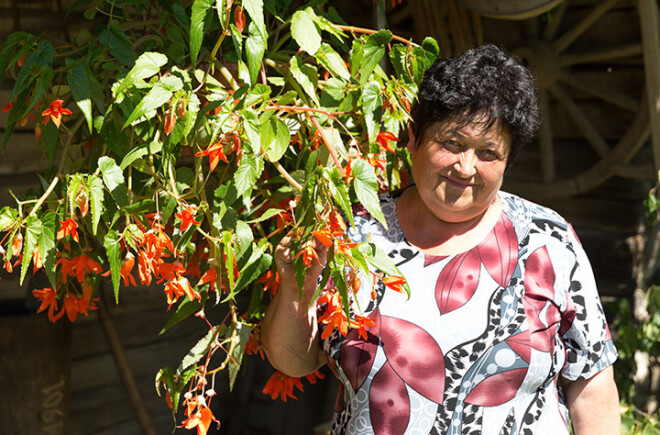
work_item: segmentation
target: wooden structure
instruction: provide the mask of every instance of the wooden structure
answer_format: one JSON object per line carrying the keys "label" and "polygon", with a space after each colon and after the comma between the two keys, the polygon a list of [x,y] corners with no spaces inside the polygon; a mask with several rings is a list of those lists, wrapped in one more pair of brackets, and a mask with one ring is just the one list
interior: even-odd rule
{"label": "wooden structure", "polygon": [[[389,24],[395,34],[420,41],[426,34],[437,38],[443,56],[453,55],[483,42],[494,42],[513,51],[526,60],[535,71],[541,90],[544,124],[538,141],[523,152],[507,179],[504,188],[554,208],[573,223],[593,263],[601,293],[607,297],[628,297],[635,287],[632,270],[634,243],[645,217],[642,202],[660,165],[658,101],[660,72],[658,41],[657,0],[549,0],[536,2],[545,14],[505,12],[504,16],[466,9],[474,0],[405,0],[386,7]],[[122,292],[119,306],[109,303],[106,321],[100,323],[97,312],[77,321],[71,329],[71,361],[67,434],[111,434],[168,433],[173,428],[169,410],[154,389],[154,375],[162,365],[176,365],[191,346],[206,331],[201,323],[185,322],[161,337],[157,333],[168,317],[162,292],[156,288],[140,288]],[[220,434],[311,434],[311,428],[329,418],[334,400],[334,380],[328,378],[304,392],[304,399],[283,404],[260,393],[272,370],[267,363],[251,357],[233,392],[216,401],[216,414],[223,424]],[[10,189],[19,196],[40,183],[35,174],[49,165],[34,143],[33,123],[18,129],[0,159],[0,207],[11,203]],[[52,31],[65,39],[75,36],[75,28],[85,23],[81,16],[71,15],[64,20],[62,1],[0,0],[0,43],[9,30],[19,28],[35,32]],[[351,17],[351,25],[373,27],[372,0],[341,0],[334,4],[342,16]],[[139,424],[135,407],[116,367],[128,368],[151,429]],[[32,283],[19,288],[16,276],[1,275],[0,300],[26,298]],[[10,94],[6,82],[0,90],[0,107],[9,101]],[[118,342],[125,362],[116,364]],[[227,391],[225,378],[219,379],[218,391]],[[0,128],[6,120],[6,114],[0,113]],[[108,338],[108,321],[115,337]],[[0,372],[8,366],[0,359]],[[0,355],[7,355],[6,349],[0,348]]]}

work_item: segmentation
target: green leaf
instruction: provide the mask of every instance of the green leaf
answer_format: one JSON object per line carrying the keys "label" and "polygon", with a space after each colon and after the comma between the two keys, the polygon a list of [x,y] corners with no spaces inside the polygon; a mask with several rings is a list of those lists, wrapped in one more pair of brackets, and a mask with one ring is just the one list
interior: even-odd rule
{"label": "green leaf", "polygon": [[117,202],[120,207],[126,206],[128,202],[127,197],[127,191],[122,170],[116,164],[114,160],[111,157],[103,156],[98,159],[98,165],[102,173],[103,181],[106,186]]}
{"label": "green leaf", "polygon": [[256,182],[263,170],[264,166],[262,157],[258,155],[253,156],[245,155],[241,160],[241,164],[237,169],[233,178],[236,188],[237,196],[241,196],[255,185]]}
{"label": "green leaf", "polygon": [[387,30],[381,30],[373,34],[369,35],[365,43],[363,57],[360,63],[360,82],[364,84],[369,78],[371,74],[381,60],[385,53],[385,48],[392,38],[392,34]]}
{"label": "green leaf", "polygon": [[106,235],[104,239],[104,246],[110,267],[111,276],[116,304],[118,301],[119,286],[121,277],[120,275],[121,263],[120,254],[121,250],[119,242],[119,238],[118,234],[115,230],[111,230]]}
{"label": "green leaf", "polygon": [[235,291],[239,291],[247,286],[252,282],[260,277],[272,264],[272,256],[264,252],[266,248],[265,244],[254,249],[245,265],[241,269],[238,280],[235,286]]}
{"label": "green leaf", "polygon": [[229,11],[226,4],[228,0],[216,0],[214,7],[216,10],[218,18],[223,30],[226,30],[226,25],[228,21],[229,17]]}
{"label": "green leaf", "polygon": [[159,141],[157,142],[155,141],[143,146],[136,147],[130,150],[124,157],[119,167],[123,170],[130,166],[134,161],[139,159],[147,155],[152,154],[156,154],[162,151],[163,143]]}
{"label": "green leaf", "polygon": [[378,187],[377,178],[375,174],[374,168],[365,161],[361,159],[353,159],[351,166],[354,177],[353,186],[358,199],[371,215],[375,218],[387,228],[387,224],[381,209],[378,194]]}
{"label": "green leaf", "polygon": [[309,65],[304,64],[300,56],[296,55],[292,59],[290,63],[290,72],[294,78],[302,88],[305,93],[309,96],[316,105],[319,104],[316,92],[318,84],[318,74],[317,69]]}
{"label": "green leaf", "polygon": [[243,124],[248,141],[248,145],[254,154],[260,154],[262,145],[261,136],[258,117],[254,111],[250,110],[242,110]]}
{"label": "green leaf", "polygon": [[315,56],[319,63],[334,76],[344,80],[349,81],[351,77],[350,73],[347,68],[343,58],[327,43],[322,43]]}
{"label": "green leaf", "polygon": [[119,95],[124,90],[132,86],[137,82],[156,75],[168,60],[166,55],[156,52],[145,52],[135,61],[135,65],[133,67],[124,78],[119,85],[114,91],[115,96]]}
{"label": "green leaf", "polygon": [[242,5],[254,24],[255,24],[256,28],[261,35],[263,40],[267,40],[267,33],[264,20],[263,5],[263,0],[243,0]]}
{"label": "green leaf", "polygon": [[19,219],[18,214],[18,210],[5,206],[0,211],[0,232],[9,231],[18,223]]}
{"label": "green leaf", "polygon": [[88,179],[88,187],[90,204],[92,221],[92,229],[93,235],[97,235],[98,226],[103,210],[104,197],[103,184],[102,180],[98,177],[94,175],[90,175]]}
{"label": "green leaf", "polygon": [[21,270],[21,274],[19,284],[22,285],[28,269],[32,261],[32,257],[36,246],[37,246],[43,227],[41,220],[34,216],[28,216],[26,223],[26,233],[23,245],[23,258]]}
{"label": "green leaf", "polygon": [[190,49],[192,64],[194,67],[197,62],[197,57],[201,48],[203,40],[205,28],[210,17],[209,10],[212,6],[212,0],[195,0],[192,6],[190,32]]}
{"label": "green leaf", "polygon": [[170,328],[181,321],[187,318],[193,314],[199,311],[202,307],[202,303],[196,300],[191,300],[187,298],[181,298],[181,301],[178,306],[174,314],[169,318],[164,326],[158,334],[162,334]]}
{"label": "green leaf", "polygon": [[269,161],[274,162],[278,161],[285,153],[289,143],[290,137],[290,132],[288,126],[276,116],[271,116],[266,122],[262,123],[260,131],[261,137],[261,145],[268,158]]}
{"label": "green leaf", "polygon": [[[229,386],[229,390],[232,391],[235,383],[235,380],[241,367],[246,345],[249,339],[252,328],[248,325],[247,325],[240,322],[236,323],[234,336],[231,344],[233,345],[231,354],[232,358],[230,359],[228,364]],[[231,330],[228,329],[227,333],[231,338]]]}
{"label": "green leaf", "polygon": [[311,7],[304,10],[299,10],[295,12],[291,19],[291,34],[293,38],[304,51],[311,55],[315,55],[321,44],[321,34],[311,15],[315,15]]}
{"label": "green leaf", "polygon": [[129,67],[132,67],[136,61],[137,55],[132,48],[130,39],[126,35],[118,26],[111,24],[108,29],[103,30],[99,35],[99,42],[109,50],[111,55],[115,57],[120,62]]}
{"label": "green leaf", "polygon": [[235,232],[238,238],[239,246],[241,254],[244,254],[246,250],[250,247],[250,245],[254,239],[253,233],[249,225],[245,221],[238,220],[235,228]]}
{"label": "green leaf", "polygon": [[344,214],[349,220],[351,226],[354,226],[353,216],[350,199],[348,188],[338,168],[334,167],[335,168],[326,168],[326,171],[329,171],[329,177],[331,182],[328,186],[331,194],[336,204],[340,207]]}
{"label": "green leaf", "polygon": [[67,77],[69,86],[74,100],[83,114],[87,122],[88,130],[91,134],[93,130],[92,103],[90,84],[87,70],[83,64],[68,57],[66,60],[67,67],[69,71]]}
{"label": "green leaf", "polygon": [[5,77],[5,72],[13,61],[19,57],[20,57],[17,52],[23,45],[23,50],[27,49],[29,50],[34,40],[34,36],[22,31],[18,31],[9,35],[5,40],[0,51],[0,85]]}
{"label": "green leaf", "polygon": [[195,344],[183,359],[177,369],[177,374],[179,375],[184,373],[186,369],[197,363],[201,358],[207,354],[219,331],[220,326],[215,326],[208,331],[206,335]]}
{"label": "green leaf", "polygon": [[248,223],[256,223],[264,221],[271,218],[284,212],[284,210],[276,208],[271,208],[269,209],[268,209],[264,212],[258,217],[252,220],[248,221]]}
{"label": "green leaf", "polygon": [[245,49],[250,77],[250,83],[252,84],[256,83],[257,76],[260,70],[264,54],[267,47],[267,41],[264,36],[264,33],[260,32],[253,20],[248,27],[248,37],[245,42]]}
{"label": "green leaf", "polygon": [[131,114],[124,124],[122,128],[125,128],[146,114],[160,107],[168,102],[174,92],[179,90],[183,87],[183,83],[180,78],[173,76],[169,76],[161,78],[161,79],[140,102]]}
{"label": "green leaf", "polygon": [[58,218],[56,213],[52,211],[48,211],[43,217],[42,222],[42,229],[38,239],[38,246],[40,255],[43,262],[45,271],[52,287],[56,289],[56,234],[58,222]]}
{"label": "green leaf", "polygon": [[365,118],[369,140],[372,144],[375,141],[380,128],[380,124],[379,119],[376,119],[376,111],[380,111],[382,107],[382,99],[380,93],[381,91],[379,83],[375,81],[370,81],[362,88],[362,99]]}

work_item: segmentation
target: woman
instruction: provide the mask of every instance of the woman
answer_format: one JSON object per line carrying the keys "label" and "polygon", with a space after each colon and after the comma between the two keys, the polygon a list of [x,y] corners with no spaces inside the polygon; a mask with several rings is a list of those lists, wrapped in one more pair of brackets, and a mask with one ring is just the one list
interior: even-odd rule
{"label": "woman", "polygon": [[345,338],[336,331],[321,343],[315,308],[307,310],[326,254],[319,242],[321,262],[308,269],[303,297],[299,302],[287,239],[277,248],[276,257],[282,284],[262,324],[262,341],[273,366],[294,377],[312,372],[326,362],[341,381],[333,428],[335,434],[380,434],[539,433],[568,434],[569,414],[575,435],[620,433],[618,398],[611,367],[616,357],[589,263],[572,227],[555,212],[500,190],[505,172],[523,144],[529,141],[537,129],[539,117],[533,81],[527,69],[490,44],[451,59],[440,59],[424,74],[407,144],[412,160],[413,184],[401,192],[383,196],[381,206],[388,222],[387,229],[365,213],[357,213],[351,237],[356,240],[370,239],[391,256],[410,285],[411,297],[378,287],[374,301],[367,292],[358,292],[351,308],[375,321],[364,340],[352,329]]}

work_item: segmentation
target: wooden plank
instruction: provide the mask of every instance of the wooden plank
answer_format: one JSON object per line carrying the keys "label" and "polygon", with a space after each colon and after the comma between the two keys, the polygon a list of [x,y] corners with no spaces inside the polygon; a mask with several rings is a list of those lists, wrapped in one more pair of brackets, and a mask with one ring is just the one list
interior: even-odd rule
{"label": "wooden plank", "polygon": [[648,108],[650,116],[651,134],[652,138],[654,162],[656,170],[660,170],[660,32],[659,13],[657,0],[639,0],[639,19],[641,27],[645,66],[647,92],[648,94]]}

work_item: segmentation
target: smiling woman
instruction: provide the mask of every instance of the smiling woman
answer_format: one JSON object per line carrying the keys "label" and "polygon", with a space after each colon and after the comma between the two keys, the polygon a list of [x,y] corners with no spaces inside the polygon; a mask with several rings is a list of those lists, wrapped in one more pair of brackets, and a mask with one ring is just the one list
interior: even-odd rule
{"label": "smiling woman", "polygon": [[408,150],[411,156],[414,183],[399,191],[380,196],[386,226],[360,208],[353,217],[355,225],[346,232],[354,242],[371,241],[392,259],[410,286],[410,295],[386,291],[388,284],[374,271],[357,288],[373,285],[373,292],[355,292],[351,301],[351,321],[370,320],[344,334],[321,322],[333,308],[327,295],[332,293],[331,281],[319,299],[318,311],[312,302],[327,250],[318,242],[319,260],[308,267],[302,302],[292,276],[290,247],[285,239],[275,254],[282,284],[262,323],[262,339],[271,363],[285,373],[299,375],[312,372],[326,362],[341,382],[333,428],[333,434],[569,433],[569,417],[576,435],[619,433],[618,397],[610,366],[616,358],[589,262],[570,224],[553,211],[499,190],[506,172],[522,145],[530,141],[538,126],[539,118],[533,79],[525,67],[493,45],[473,49],[458,57],[438,60],[424,75],[409,131]]}

